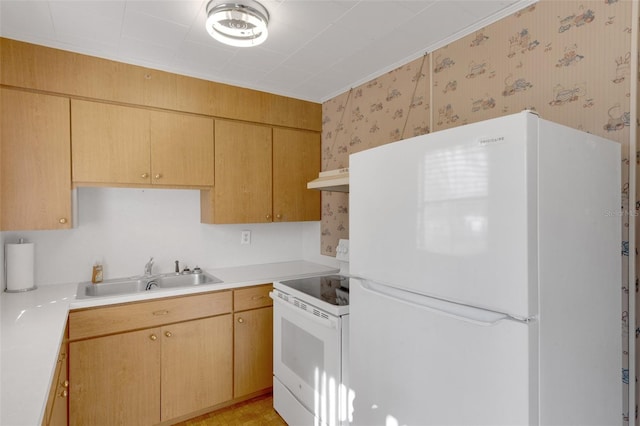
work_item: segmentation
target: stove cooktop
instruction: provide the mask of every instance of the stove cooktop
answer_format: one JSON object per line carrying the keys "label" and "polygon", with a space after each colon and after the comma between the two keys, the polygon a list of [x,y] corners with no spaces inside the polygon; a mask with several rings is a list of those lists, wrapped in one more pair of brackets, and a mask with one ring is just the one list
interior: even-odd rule
{"label": "stove cooktop", "polygon": [[349,277],[342,275],[332,274],[334,275],[317,276],[283,281],[279,281],[283,286],[288,287],[313,298],[318,299],[333,306],[348,306],[349,302]]}

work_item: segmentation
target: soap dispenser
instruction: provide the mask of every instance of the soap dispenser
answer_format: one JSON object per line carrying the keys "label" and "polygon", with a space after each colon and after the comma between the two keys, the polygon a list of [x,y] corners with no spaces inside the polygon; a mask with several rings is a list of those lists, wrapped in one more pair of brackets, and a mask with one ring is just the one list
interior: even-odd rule
{"label": "soap dispenser", "polygon": [[91,281],[95,284],[100,283],[103,281],[103,269],[102,264],[97,261],[94,264],[92,273],[92,277]]}

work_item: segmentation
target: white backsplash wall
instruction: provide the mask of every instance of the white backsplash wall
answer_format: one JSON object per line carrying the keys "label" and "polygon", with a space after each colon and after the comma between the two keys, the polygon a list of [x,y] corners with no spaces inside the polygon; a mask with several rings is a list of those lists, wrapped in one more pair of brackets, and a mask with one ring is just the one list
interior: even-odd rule
{"label": "white backsplash wall", "polygon": [[[204,269],[305,259],[314,262],[335,266],[335,259],[320,255],[320,222],[225,225],[208,225],[200,223],[200,192],[195,190],[102,188],[78,188],[78,215],[75,229],[58,231],[3,232],[0,237],[3,252],[4,245],[22,238],[35,244],[35,277],[37,285],[73,282],[90,280],[94,261],[103,262],[104,279],[142,274],[149,257],[154,257],[154,273],[173,272],[175,260],[179,260],[181,268],[199,266]],[[242,230],[251,230],[251,244],[240,245]],[[2,270],[2,284],[0,288],[5,289],[4,274]]]}

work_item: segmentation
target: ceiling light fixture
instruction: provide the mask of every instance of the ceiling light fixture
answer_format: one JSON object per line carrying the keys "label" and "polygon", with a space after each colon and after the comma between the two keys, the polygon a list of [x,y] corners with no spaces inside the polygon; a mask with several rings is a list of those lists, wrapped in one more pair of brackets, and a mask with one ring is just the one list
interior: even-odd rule
{"label": "ceiling light fixture", "polygon": [[236,2],[221,2],[218,0],[211,0],[207,5],[206,9],[207,13],[206,28],[209,34],[215,39],[226,44],[237,47],[245,47],[256,46],[264,42],[268,35],[267,27],[269,19],[269,14],[265,7],[253,0],[244,0]]}

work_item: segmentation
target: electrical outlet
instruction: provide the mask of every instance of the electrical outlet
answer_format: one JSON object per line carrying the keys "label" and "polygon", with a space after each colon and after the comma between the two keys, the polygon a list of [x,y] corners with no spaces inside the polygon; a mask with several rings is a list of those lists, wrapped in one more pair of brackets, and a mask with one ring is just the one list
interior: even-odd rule
{"label": "electrical outlet", "polygon": [[249,230],[243,230],[241,233],[241,244],[251,244],[251,231]]}

